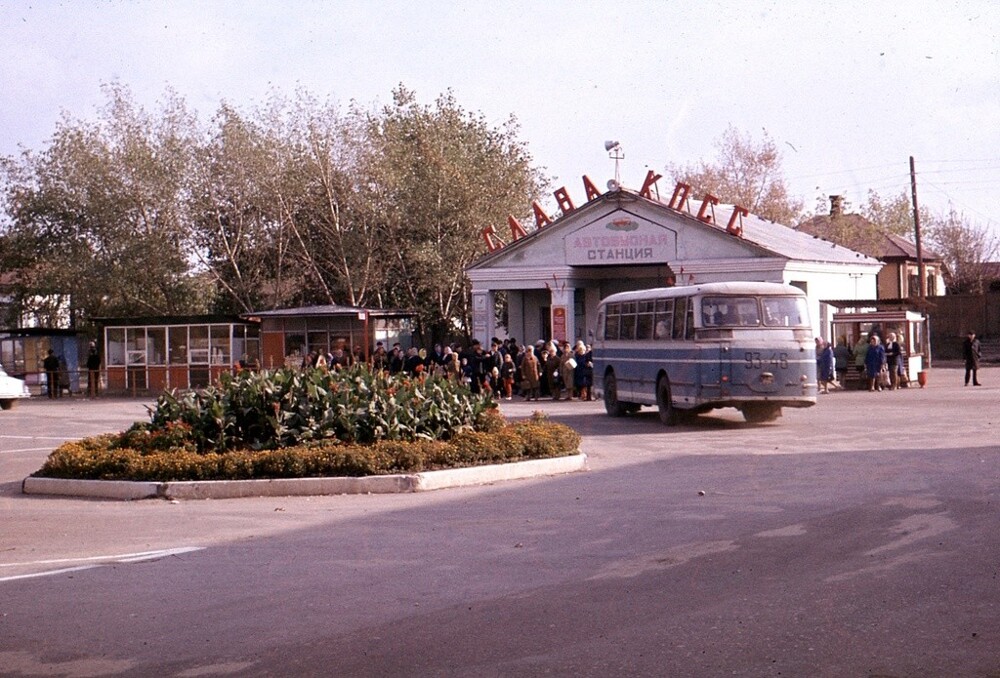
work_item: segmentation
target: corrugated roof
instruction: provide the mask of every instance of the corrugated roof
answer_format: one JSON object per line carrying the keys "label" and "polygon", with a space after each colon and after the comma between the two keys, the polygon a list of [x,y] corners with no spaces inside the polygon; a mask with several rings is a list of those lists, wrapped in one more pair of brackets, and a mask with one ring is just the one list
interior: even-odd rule
{"label": "corrugated roof", "polygon": [[[857,263],[878,264],[877,260],[855,251],[823,239],[778,223],[767,221],[755,215],[750,215],[743,218],[743,239],[758,245],[769,251],[792,260],[844,263]],[[727,218],[732,211],[733,205],[719,205],[715,207],[717,218]],[[726,224],[722,223],[719,227],[724,229]]]}

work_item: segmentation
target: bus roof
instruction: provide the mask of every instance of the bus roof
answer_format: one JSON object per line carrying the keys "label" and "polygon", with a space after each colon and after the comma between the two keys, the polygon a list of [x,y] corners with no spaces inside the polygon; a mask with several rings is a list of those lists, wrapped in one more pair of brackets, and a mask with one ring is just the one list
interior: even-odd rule
{"label": "bus roof", "polygon": [[693,285],[656,288],[622,292],[611,295],[602,300],[601,304],[613,302],[643,300],[655,298],[669,298],[708,294],[732,295],[737,294],[768,295],[786,295],[805,296],[804,291],[792,285],[778,283],[760,282],[716,282]]}

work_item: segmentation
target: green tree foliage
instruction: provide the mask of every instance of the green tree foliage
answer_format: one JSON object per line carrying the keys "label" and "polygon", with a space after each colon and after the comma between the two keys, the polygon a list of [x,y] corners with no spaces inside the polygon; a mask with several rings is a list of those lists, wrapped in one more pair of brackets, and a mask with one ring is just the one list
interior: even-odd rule
{"label": "green tree foliage", "polygon": [[[897,235],[912,240],[914,239],[914,227],[911,194],[904,189],[898,194],[887,197],[880,196],[875,190],[868,190],[867,199],[861,210],[862,215],[878,227],[882,232]],[[920,212],[922,220],[926,222],[931,220],[931,214],[925,207],[921,207]]]}
{"label": "green tree foliage", "polygon": [[754,214],[777,223],[788,225],[795,224],[803,209],[802,202],[790,196],[782,173],[781,154],[765,129],[761,142],[757,143],[748,135],[743,135],[730,125],[716,143],[718,155],[714,163],[702,162],[689,166],[668,165],[666,170],[675,180],[689,183],[698,194],[710,193],[722,202],[741,205]]}
{"label": "green tree foliage", "polygon": [[[890,234],[902,237],[912,242],[915,238],[915,231],[912,213],[912,205],[910,193],[904,189],[897,194],[887,197],[869,189],[865,203],[860,207],[860,214],[851,214],[846,204],[841,215],[831,215],[822,236],[828,240],[874,257],[881,257],[886,247],[886,235]],[[923,224],[931,224],[935,218],[925,207],[921,207],[921,219]],[[817,213],[828,205],[824,197],[817,204]]]}
{"label": "green tree foliage", "polygon": [[22,300],[71,300],[82,316],[238,312],[317,303],[414,309],[424,341],[469,330],[466,265],[486,251],[480,230],[522,210],[538,196],[543,184],[512,119],[498,128],[460,107],[449,92],[431,105],[420,105],[413,93],[398,87],[391,105],[371,111],[354,104],[347,114],[301,90],[290,98],[274,92],[262,105],[243,111],[223,102],[208,124],[203,126],[171,92],[154,115],[137,106],[127,88],[114,83],[105,88],[107,103],[94,122],[65,118],[43,152],[3,159],[2,192],[7,216],[0,270],[18,271]]}
{"label": "green tree foliage", "polygon": [[471,114],[460,107],[450,92],[438,98],[433,106],[419,105],[413,93],[400,86],[394,93],[394,103],[369,117],[369,136],[373,152],[371,184],[380,188],[380,214],[384,224],[388,255],[384,263],[391,268],[392,285],[385,290],[388,302],[419,311],[421,333],[426,342],[470,327],[469,292],[464,268],[486,250],[480,233],[487,225],[504,223],[507,214],[521,211],[539,194],[544,180],[531,165],[531,157],[523,143],[517,140],[518,126],[513,117],[501,129],[491,127],[480,115]]}
{"label": "green tree foliage", "polygon": [[800,230],[818,236],[852,250],[877,258],[882,256],[887,244],[886,234],[891,232],[904,236],[902,224],[898,221],[902,216],[898,209],[901,205],[908,220],[910,214],[896,198],[888,203],[875,192],[869,191],[867,203],[862,208],[862,213],[852,212],[852,205],[841,197],[840,210],[833,210],[826,195],[817,199],[816,208],[817,216],[809,219],[797,226]]}
{"label": "green tree foliage", "polygon": [[157,116],[151,115],[136,105],[129,91],[120,85],[105,86],[107,102],[94,123],[63,118],[43,153],[24,152],[19,162],[8,158],[3,165],[3,194],[9,223],[2,267],[17,272],[14,291],[28,312],[44,317],[45,309],[36,306],[62,296],[71,299],[75,311],[84,318],[102,315],[183,313],[203,310],[211,291],[190,268],[185,247],[186,226],[182,208],[191,160],[193,119],[177,97],[169,93]]}
{"label": "green tree foliage", "polygon": [[301,91],[285,118],[285,153],[286,180],[279,194],[283,221],[292,234],[292,251],[303,270],[308,271],[307,288],[313,289],[313,297],[327,303],[339,303],[357,306],[382,305],[384,288],[388,281],[386,266],[387,244],[384,221],[381,216],[381,195],[384,189],[373,183],[371,141],[367,136],[366,121],[355,113],[345,117],[331,104],[322,104]]}
{"label": "green tree foliage", "polygon": [[277,205],[269,188],[275,165],[274,139],[258,121],[249,120],[227,104],[223,104],[212,121],[212,134],[198,151],[188,209],[190,218],[189,247],[198,262],[198,266],[206,271],[220,291],[214,310],[240,312],[274,308],[293,296],[292,291],[302,286],[298,267],[289,265],[289,245]]}

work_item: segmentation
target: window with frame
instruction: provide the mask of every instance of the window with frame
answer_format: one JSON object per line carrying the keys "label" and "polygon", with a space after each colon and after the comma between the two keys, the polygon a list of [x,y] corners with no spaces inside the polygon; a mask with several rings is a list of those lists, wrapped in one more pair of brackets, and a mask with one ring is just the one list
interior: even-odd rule
{"label": "window with frame", "polygon": [[641,340],[651,340],[653,337],[655,310],[655,302],[652,300],[638,302],[637,307],[636,339]]}
{"label": "window with frame", "polygon": [[125,328],[126,359],[129,366],[146,364],[147,360],[146,349],[146,332],[144,327],[132,328],[134,327]]}
{"label": "window with frame", "polygon": [[188,365],[188,330],[187,326],[172,326],[168,328],[169,362],[172,365]]}
{"label": "window with frame", "polygon": [[621,308],[619,303],[606,305],[605,312],[604,338],[607,340],[617,340],[620,336],[620,314]]}
{"label": "window with frame", "polygon": [[210,361],[210,353],[209,330],[208,326],[204,325],[193,325],[189,327],[189,348],[188,352],[190,365],[208,365]]}
{"label": "window with frame", "polygon": [[625,340],[634,340],[636,337],[636,302],[622,302],[620,339]]}
{"label": "window with frame", "polygon": [[259,330],[257,326],[249,325],[233,325],[233,341],[232,354],[234,361],[243,359],[245,356],[252,360],[259,360]]}
{"label": "window with frame", "polygon": [[108,366],[122,366],[126,365],[125,333],[125,328],[109,328],[106,330],[107,346],[107,354],[105,357],[105,364]]}
{"label": "window with frame", "polygon": [[672,339],[679,340],[684,338],[685,317],[687,313],[688,298],[683,297],[674,299],[672,335]]}
{"label": "window with frame", "polygon": [[760,325],[760,315],[757,298],[751,297],[719,296],[721,297],[705,297],[701,299],[702,317],[702,327],[720,326],[727,327],[754,327]]}
{"label": "window with frame", "polygon": [[146,360],[147,364],[159,366],[166,364],[166,328],[162,327],[151,327],[147,329],[147,349]]}
{"label": "window with frame", "polygon": [[231,354],[230,325],[210,325],[210,332],[211,354],[213,365],[229,365],[231,362]]}
{"label": "window with frame", "polygon": [[654,339],[661,340],[669,340],[671,337],[671,332],[673,316],[673,299],[660,299],[655,301],[655,312]]}
{"label": "window with frame", "polygon": [[[808,325],[808,310],[806,298],[800,297],[763,297],[764,325],[770,327],[803,327]],[[758,317],[755,324],[761,324]]]}

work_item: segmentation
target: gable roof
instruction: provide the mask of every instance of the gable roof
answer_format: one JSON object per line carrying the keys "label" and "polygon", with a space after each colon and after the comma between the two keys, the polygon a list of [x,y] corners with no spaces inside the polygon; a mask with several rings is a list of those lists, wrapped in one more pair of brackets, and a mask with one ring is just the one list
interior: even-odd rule
{"label": "gable roof", "polygon": [[[916,244],[907,239],[895,234],[885,233],[885,246],[882,252],[877,257],[881,259],[893,259],[898,258],[912,260],[917,260],[917,255]],[[940,257],[935,253],[925,247],[921,247],[921,257],[925,262],[929,260],[939,261]]]}
{"label": "gable roof", "polygon": [[[877,260],[865,254],[834,243],[818,236],[783,225],[768,221],[754,215],[743,218],[743,238],[756,243],[780,256],[795,260],[843,263],[862,263],[877,264]],[[721,208],[732,207],[720,205]]]}
{"label": "gable roof", "polygon": [[856,263],[879,264],[876,259],[802,231],[764,219],[752,214],[742,218],[743,235],[735,236],[726,231],[727,222],[734,209],[734,205],[720,204],[715,206],[714,211],[720,223],[705,223],[688,209],[674,210],[667,202],[646,198],[631,189],[620,188],[607,192],[561,216],[548,225],[530,232],[525,236],[486,254],[467,267],[471,269],[487,267],[491,261],[498,257],[526,247],[554,232],[584,220],[590,215],[603,210],[612,211],[636,204],[649,206],[667,218],[665,222],[681,220],[691,227],[703,229],[735,239],[766,254],[791,260],[830,263]]}

